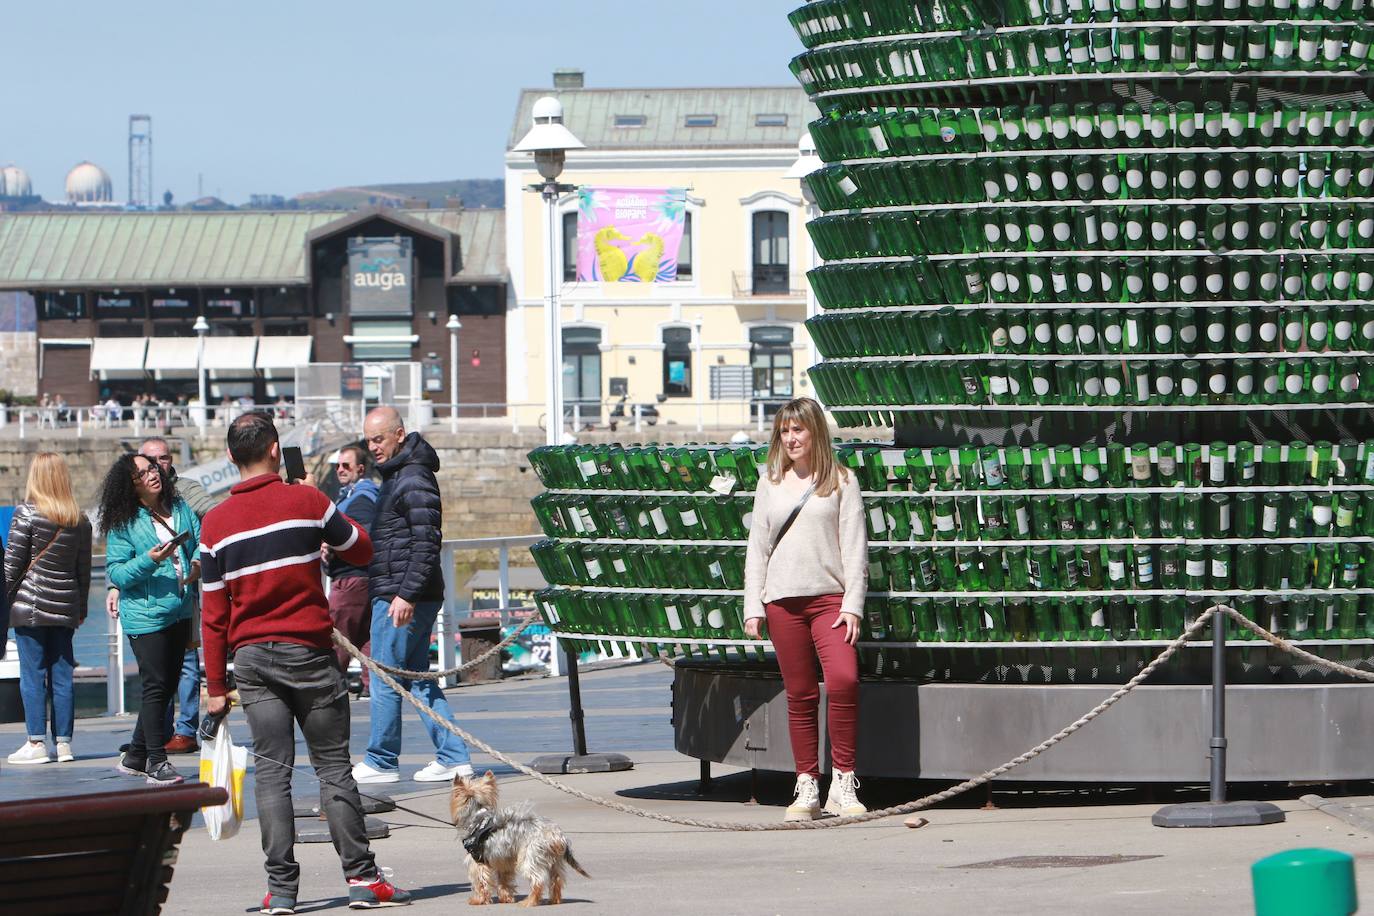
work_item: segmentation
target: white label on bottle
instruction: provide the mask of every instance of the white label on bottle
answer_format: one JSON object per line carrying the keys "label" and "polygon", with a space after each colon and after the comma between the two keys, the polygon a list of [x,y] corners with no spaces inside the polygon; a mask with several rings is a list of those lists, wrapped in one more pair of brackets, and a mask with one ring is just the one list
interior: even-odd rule
{"label": "white label on bottle", "polygon": [[723,612],[717,607],[712,607],[707,614],[707,623],[712,629],[721,630],[725,627],[725,622]]}
{"label": "white label on bottle", "polygon": [[1302,339],[1303,331],[1303,327],[1301,319],[1290,321],[1285,324],[1285,339],[1291,343],[1297,343]]}
{"label": "white label on bottle", "polygon": [[1044,240],[1045,236],[1045,231],[1043,225],[1038,223],[1030,223],[1027,227],[1027,236],[1034,246],[1040,247]]}
{"label": "white label on bottle", "polygon": [[1019,347],[1025,344],[1027,340],[1027,333],[1026,328],[1022,325],[1014,325],[1009,328],[1008,336],[1012,346]]}
{"label": "white label on bottle", "polygon": [[591,458],[578,459],[578,467],[584,481],[588,480],[597,475],[599,469],[595,460]]}
{"label": "white label on bottle", "polygon": [[585,526],[581,509],[577,507],[573,507],[567,514],[574,532],[577,533],[584,533],[588,530]]}
{"label": "white label on bottle", "polygon": [[1196,48],[1196,57],[1198,61],[1210,61],[1214,59],[1214,50],[1212,46],[1207,44],[1199,43]]}
{"label": "white label on bottle", "polygon": [[1136,396],[1138,403],[1145,403],[1149,400],[1150,394],[1149,379],[1148,374],[1142,373],[1136,377],[1136,383],[1137,387]]}
{"label": "white label on bottle", "polygon": [[1120,179],[1118,175],[1114,173],[1108,173],[1103,176],[1101,180],[1102,191],[1104,196],[1110,198],[1114,198],[1119,194],[1120,188]]}
{"label": "white label on bottle", "polygon": [[[1238,293],[1242,293],[1249,290],[1250,284],[1250,275],[1249,271],[1239,270],[1232,275],[1232,287]],[[1248,323],[1246,326],[1248,336]]]}
{"label": "white label on bottle", "polygon": [[680,515],[681,521],[684,527],[694,527],[700,522],[695,511],[690,509],[680,511]]}
{"label": "white label on bottle", "polygon": [[1043,134],[1043,122],[1038,119],[1030,119],[1025,122],[1026,132],[1028,139],[1034,141],[1039,139]]}
{"label": "white label on bottle", "polygon": [[1267,394],[1272,395],[1278,392],[1280,385],[1278,374],[1271,374],[1264,377],[1264,390]]}
{"label": "white label on bottle", "polygon": [[695,626],[700,627],[703,625],[705,615],[701,604],[694,604],[689,609],[689,616]]}
{"label": "white label on bottle", "polygon": [[1108,571],[1109,579],[1114,582],[1124,581],[1126,577],[1126,570],[1124,561],[1114,561],[1108,560]]}
{"label": "white label on bottle", "polygon": [[1284,187],[1289,188],[1295,188],[1298,184],[1300,175],[1299,171],[1296,167],[1284,168],[1281,174],[1281,182]]}
{"label": "white label on bottle", "polygon": [[1231,175],[1232,186],[1238,192],[1244,191],[1249,188],[1250,178],[1249,171],[1243,168],[1237,168]]}
{"label": "white label on bottle", "polygon": [[1355,391],[1358,386],[1358,374],[1351,373],[1343,376],[1340,382],[1340,387],[1343,392],[1348,394]]}
{"label": "white label on bottle", "polygon": [[1273,170],[1267,167],[1261,165],[1256,167],[1255,174],[1255,179],[1257,187],[1263,188],[1272,186],[1273,182],[1274,174]]}
{"label": "white label on bottle", "polygon": [[1317,372],[1312,375],[1311,384],[1312,391],[1316,394],[1324,394],[1330,389],[1330,376],[1323,372]]}
{"label": "white label on bottle", "polygon": [[1284,381],[1284,386],[1287,393],[1295,395],[1301,392],[1303,385],[1303,379],[1301,375],[1296,373],[1290,373],[1285,376]]}
{"label": "white label on bottle", "polygon": [[[1353,332],[1353,323],[1345,320],[1338,320],[1334,325],[1334,336],[1337,341],[1342,342],[1348,342]],[[1339,282],[1336,288],[1340,288]]]}
{"label": "white label on bottle", "polygon": [[1196,184],[1196,172],[1191,169],[1181,169],[1178,175],[1177,180],[1179,189],[1183,191],[1192,191]]}
{"label": "white label on bottle", "polygon": [[1293,50],[1293,41],[1291,36],[1276,34],[1273,42],[1274,52],[1274,56],[1279,60],[1284,60],[1292,57]]}
{"label": "white label on bottle", "polygon": [[1140,346],[1138,320],[1127,316],[1125,323],[1125,340],[1128,347],[1134,350]]}
{"label": "white label on bottle", "polygon": [[1139,120],[1130,117],[1126,117],[1122,126],[1123,132],[1129,141],[1138,138],[1141,132],[1141,125]]}
{"label": "white label on bottle", "polygon": [[1206,560],[1201,560],[1187,559],[1185,562],[1185,574],[1192,577],[1196,577],[1205,576],[1207,569]]}
{"label": "white label on bottle", "polygon": [[1220,322],[1213,322],[1208,324],[1207,329],[1207,336],[1210,341],[1214,343],[1220,343],[1225,339],[1226,333],[1226,327],[1224,323]]}
{"label": "white label on bottle", "polygon": [[1139,220],[1129,219],[1126,224],[1126,236],[1129,241],[1138,241],[1143,238],[1144,232],[1144,226]]}
{"label": "white label on bottle", "polygon": [[1175,383],[1172,377],[1168,375],[1157,375],[1154,380],[1155,390],[1162,396],[1167,396],[1173,393]]}
{"label": "white label on bottle", "polygon": [[1056,338],[1061,344],[1066,345],[1072,344],[1075,338],[1074,331],[1072,324],[1063,324],[1057,327]]}
{"label": "white label on bottle", "polygon": [[1236,379],[1235,386],[1238,393],[1248,395],[1253,391],[1253,376],[1248,374],[1241,374]]}
{"label": "white label on bottle", "polygon": [[1185,397],[1194,397],[1198,392],[1198,384],[1197,380],[1187,376],[1180,378],[1180,392]]}
{"label": "white label on bottle", "polygon": [[721,495],[730,495],[733,491],[738,483],[734,476],[728,475],[714,475],[708,487],[714,492]]}
{"label": "white label on bottle", "polygon": [[985,238],[990,244],[995,245],[999,243],[1001,239],[1001,228],[999,224],[993,223],[984,223],[984,230]]}
{"label": "white label on bottle", "polygon": [[1211,560],[1211,574],[1213,578],[1220,579],[1225,579],[1229,573],[1229,561],[1220,558]]}
{"label": "white label on bottle", "polygon": [[1103,388],[1106,396],[1115,398],[1121,391],[1121,383],[1120,379],[1112,375],[1108,375],[1103,378]]}
{"label": "white label on bottle", "polygon": [[675,631],[684,629],[676,605],[665,605],[664,609],[669,623],[670,629]]}
{"label": "white label on bottle", "polygon": [[746,512],[742,517],[741,521],[742,525],[746,532],[751,530],[753,517],[752,512]]}
{"label": "white label on bottle", "polygon": [[1050,324],[1046,322],[1036,323],[1033,329],[1035,340],[1041,344],[1048,344],[1053,340],[1052,328]]}
{"label": "white label on bottle", "polygon": [[1168,292],[1170,284],[1170,278],[1169,273],[1165,270],[1157,270],[1151,273],[1153,288],[1158,293]]}
{"label": "white label on bottle", "polygon": [[1151,169],[1150,174],[1150,181],[1153,189],[1159,192],[1164,191],[1168,183],[1168,175],[1167,171],[1156,169]]}
{"label": "white label on bottle", "polygon": [[1213,374],[1209,379],[1209,390],[1214,394],[1221,394],[1225,393],[1227,385],[1227,379],[1225,374]]}
{"label": "white label on bottle", "polygon": [[1332,520],[1332,510],[1329,504],[1318,503],[1313,505],[1312,510],[1312,517],[1313,521],[1317,526],[1322,527],[1330,524]]}
{"label": "white label on bottle", "polygon": [[627,570],[627,566],[624,560],[620,558],[615,558],[612,562],[612,567],[617,574],[624,574]]}
{"label": "white label on bottle", "polygon": [[1277,506],[1264,506],[1262,512],[1261,529],[1266,532],[1276,532],[1278,527],[1278,513],[1279,511]]}
{"label": "white label on bottle", "polygon": [[1179,289],[1183,294],[1191,296],[1197,289],[1197,279],[1195,275],[1189,274],[1185,274],[1179,278]]}
{"label": "white label on bottle", "polygon": [[1161,345],[1166,345],[1170,343],[1173,337],[1173,329],[1168,323],[1160,323],[1155,326],[1154,333],[1154,337],[1157,343]]}
{"label": "white label on bottle", "polygon": [[1260,338],[1262,342],[1271,343],[1277,338],[1278,331],[1277,324],[1271,321],[1263,321],[1260,326]]}
{"label": "white label on bottle", "polygon": [[1191,346],[1197,340],[1197,327],[1189,319],[1185,318],[1179,330],[1179,341],[1186,346]]}
{"label": "white label on bottle", "polygon": [[1119,345],[1122,337],[1121,328],[1119,324],[1110,324],[1103,330],[1103,336],[1107,343],[1113,346]]}
{"label": "white label on bottle", "polygon": [[1015,517],[1016,533],[1022,535],[1029,533],[1029,513],[1025,506],[1016,508]]}
{"label": "white label on bottle", "polygon": [[1093,343],[1096,337],[1096,330],[1095,326],[1089,323],[1083,323],[1078,326],[1077,337],[1079,344],[1084,345],[1089,345]]}
{"label": "white label on bottle", "polygon": [[1143,172],[1137,168],[1129,168],[1126,173],[1126,181],[1128,188],[1134,190],[1143,187],[1144,176]]}
{"label": "white label on bottle", "polygon": [[669,531],[665,516],[661,507],[650,510],[650,516],[656,532],[661,536]]}
{"label": "white label on bottle", "polygon": [[1161,54],[1161,48],[1159,44],[1153,43],[1147,43],[1144,47],[1144,58],[1148,61],[1156,61],[1160,60]]}
{"label": "white label on bottle", "polygon": [[594,580],[600,577],[602,573],[602,569],[598,560],[594,559],[587,559],[585,562],[585,567],[589,578]]}
{"label": "white label on bottle", "polygon": [[1162,242],[1167,238],[1169,230],[1168,221],[1155,220],[1150,223],[1152,240],[1157,243]]}
{"label": "white label on bottle", "polygon": [[881,507],[873,507],[869,513],[871,528],[875,535],[885,534],[887,530],[886,515],[884,511]]}
{"label": "white label on bottle", "polygon": [[1053,222],[1053,235],[1055,239],[1061,246],[1067,243],[1071,237],[1071,229],[1070,224],[1066,221]]}
{"label": "white label on bottle", "polygon": [[1034,393],[1038,396],[1043,396],[1047,395],[1050,389],[1050,384],[1048,376],[1041,376],[1037,375],[1032,378],[1032,386]]}

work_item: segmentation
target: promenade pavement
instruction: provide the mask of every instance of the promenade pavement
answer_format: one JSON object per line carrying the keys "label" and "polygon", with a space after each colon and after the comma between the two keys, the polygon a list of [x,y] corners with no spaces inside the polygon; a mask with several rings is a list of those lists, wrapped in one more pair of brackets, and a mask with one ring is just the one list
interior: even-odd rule
{"label": "promenade pavement", "polygon": [[[993,795],[998,808],[984,811],[981,793],[927,812],[930,824],[914,831],[895,819],[823,831],[743,834],[682,828],[613,812],[565,795],[478,754],[474,762],[499,774],[505,803],[528,803],[562,825],[592,879],[571,876],[565,904],[571,912],[606,914],[670,913],[775,914],[843,912],[949,914],[1224,914],[1253,912],[1248,868],[1254,860],[1284,849],[1318,845],[1353,853],[1366,894],[1374,885],[1374,834],[1298,799],[1311,788],[1291,788],[1272,798],[1289,814],[1285,824],[1221,830],[1163,830],[1149,825],[1154,809],[1183,795],[1163,793],[1148,802],[1138,793],[1017,792],[1013,783]],[[583,790],[666,813],[736,822],[778,821],[790,797],[791,778],[766,774],[757,781],[758,804],[749,804],[749,774],[718,765],[711,793],[697,795],[697,762],[673,752],[669,713],[671,672],[659,665],[640,664],[586,672],[582,681],[591,749],[623,751],[636,761],[628,772],[562,777]],[[449,691],[461,725],[520,760],[569,749],[566,691],[562,681],[527,679]],[[255,912],[265,887],[256,822],[249,821],[238,837],[216,844],[194,829],[183,842],[166,914],[230,914]],[[398,810],[381,816],[392,834],[374,844],[379,859],[418,900],[408,913],[451,913],[464,904],[470,887],[454,830]],[[0,800],[111,789],[129,778],[110,775],[114,749],[132,727],[132,720],[82,719],[77,723],[77,763],[25,769],[2,765]],[[300,913],[343,913],[346,897],[334,850],[328,843],[297,846],[303,868]],[[382,789],[406,806],[442,819],[447,813],[447,788],[406,782]],[[413,711],[407,708],[401,772],[407,777],[431,758],[428,743]],[[931,785],[874,780],[861,789],[870,804],[895,804],[931,790]],[[353,703],[353,748],[360,755],[366,740],[367,703]],[[293,782],[300,801],[311,801],[317,787],[302,773]],[[0,726],[4,749],[21,741],[22,726]],[[230,722],[242,744],[250,737],[239,712]],[[1331,802],[1334,787],[1316,788]],[[308,769],[302,745],[298,765]]]}

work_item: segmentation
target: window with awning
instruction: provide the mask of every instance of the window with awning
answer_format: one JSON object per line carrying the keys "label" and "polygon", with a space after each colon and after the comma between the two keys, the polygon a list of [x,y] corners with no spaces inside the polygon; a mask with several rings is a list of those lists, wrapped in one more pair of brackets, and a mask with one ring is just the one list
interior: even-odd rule
{"label": "window with awning", "polygon": [[96,338],[92,344],[90,370],[93,375],[99,372],[102,379],[115,378],[142,377],[144,370],[146,353],[148,346],[148,337],[130,337],[128,338]]}
{"label": "window with awning", "polygon": [[195,372],[197,368],[197,342],[193,339],[178,337],[155,337],[147,339],[147,350],[143,368],[149,371],[160,372]]}
{"label": "window with awning", "polygon": [[207,370],[221,372],[227,375],[252,375],[255,368],[255,362],[259,339],[255,337],[224,336],[205,338],[204,366]]}

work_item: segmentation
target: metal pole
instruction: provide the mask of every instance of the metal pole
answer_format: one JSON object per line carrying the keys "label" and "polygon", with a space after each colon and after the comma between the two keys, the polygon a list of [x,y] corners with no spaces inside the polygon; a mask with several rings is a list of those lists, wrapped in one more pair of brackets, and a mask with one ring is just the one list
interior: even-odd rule
{"label": "metal pole", "polygon": [[[455,549],[446,545],[441,548],[441,559],[445,598],[436,620],[436,634],[438,650],[438,665],[441,670],[453,667],[453,641],[451,633],[456,624],[456,588]],[[447,687],[457,686],[452,678],[443,678],[440,686]]]}
{"label": "metal pole", "polygon": [[635,404],[633,408],[634,423],[633,428],[634,432],[638,434],[642,431],[642,413],[640,404]]}
{"label": "metal pole", "polygon": [[19,437],[22,441],[26,436],[25,410],[21,407],[18,412],[19,414]]}
{"label": "metal pole", "polygon": [[559,445],[562,439],[561,336],[557,281],[556,218],[557,192],[556,183],[551,181],[545,184],[541,195],[546,205],[547,226],[546,231],[547,249],[545,263],[546,297],[545,308],[547,340],[549,359],[547,385],[547,407],[548,413],[546,425],[547,445]]}
{"label": "metal pole", "polygon": [[503,625],[507,623],[508,613],[507,609],[510,605],[509,566],[509,548],[503,543],[498,550],[498,597],[501,610],[501,619]]}
{"label": "metal pole", "polygon": [[450,432],[456,435],[458,419],[457,411],[458,407],[458,327],[453,327],[450,331]]}
{"label": "metal pole", "polygon": [[1213,623],[1212,684],[1212,725],[1210,773],[1210,801],[1215,804],[1226,802],[1226,761],[1227,739],[1225,733],[1225,677],[1226,615],[1219,610],[1214,611]]}
{"label": "metal pole", "polygon": [[577,654],[569,647],[565,646],[564,651],[567,670],[570,705],[570,716],[575,756],[584,756],[588,754],[585,732],[584,714],[580,697],[580,687]]}

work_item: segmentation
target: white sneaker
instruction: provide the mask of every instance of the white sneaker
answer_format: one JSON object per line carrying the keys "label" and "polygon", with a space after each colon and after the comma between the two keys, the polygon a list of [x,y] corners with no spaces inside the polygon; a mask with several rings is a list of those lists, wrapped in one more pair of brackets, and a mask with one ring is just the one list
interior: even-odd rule
{"label": "white sneaker", "polygon": [[785,821],[800,821],[817,819],[820,815],[819,788],[816,779],[808,774],[800,774],[794,790],[796,797],[794,801],[786,810]]}
{"label": "white sneaker", "polygon": [[430,763],[414,775],[414,780],[418,782],[450,782],[456,776],[461,776],[466,779],[470,779],[474,774],[471,764],[464,764],[449,766],[442,765],[437,760]]}
{"label": "white sneaker", "polygon": [[374,784],[395,783],[399,781],[399,774],[398,770],[383,771],[374,769],[363,761],[353,767],[352,774],[357,784]]}
{"label": "white sneaker", "polygon": [[866,813],[868,809],[857,800],[856,791],[859,784],[852,771],[848,772],[834,770],[824,810],[832,814],[842,816],[852,816]]}
{"label": "white sneaker", "polygon": [[70,742],[62,741],[58,741],[55,745],[57,762],[61,763],[75,761]]}
{"label": "white sneaker", "polygon": [[38,742],[26,741],[24,745],[19,749],[8,756],[8,762],[17,765],[28,765],[45,764],[51,761],[45,742]]}

